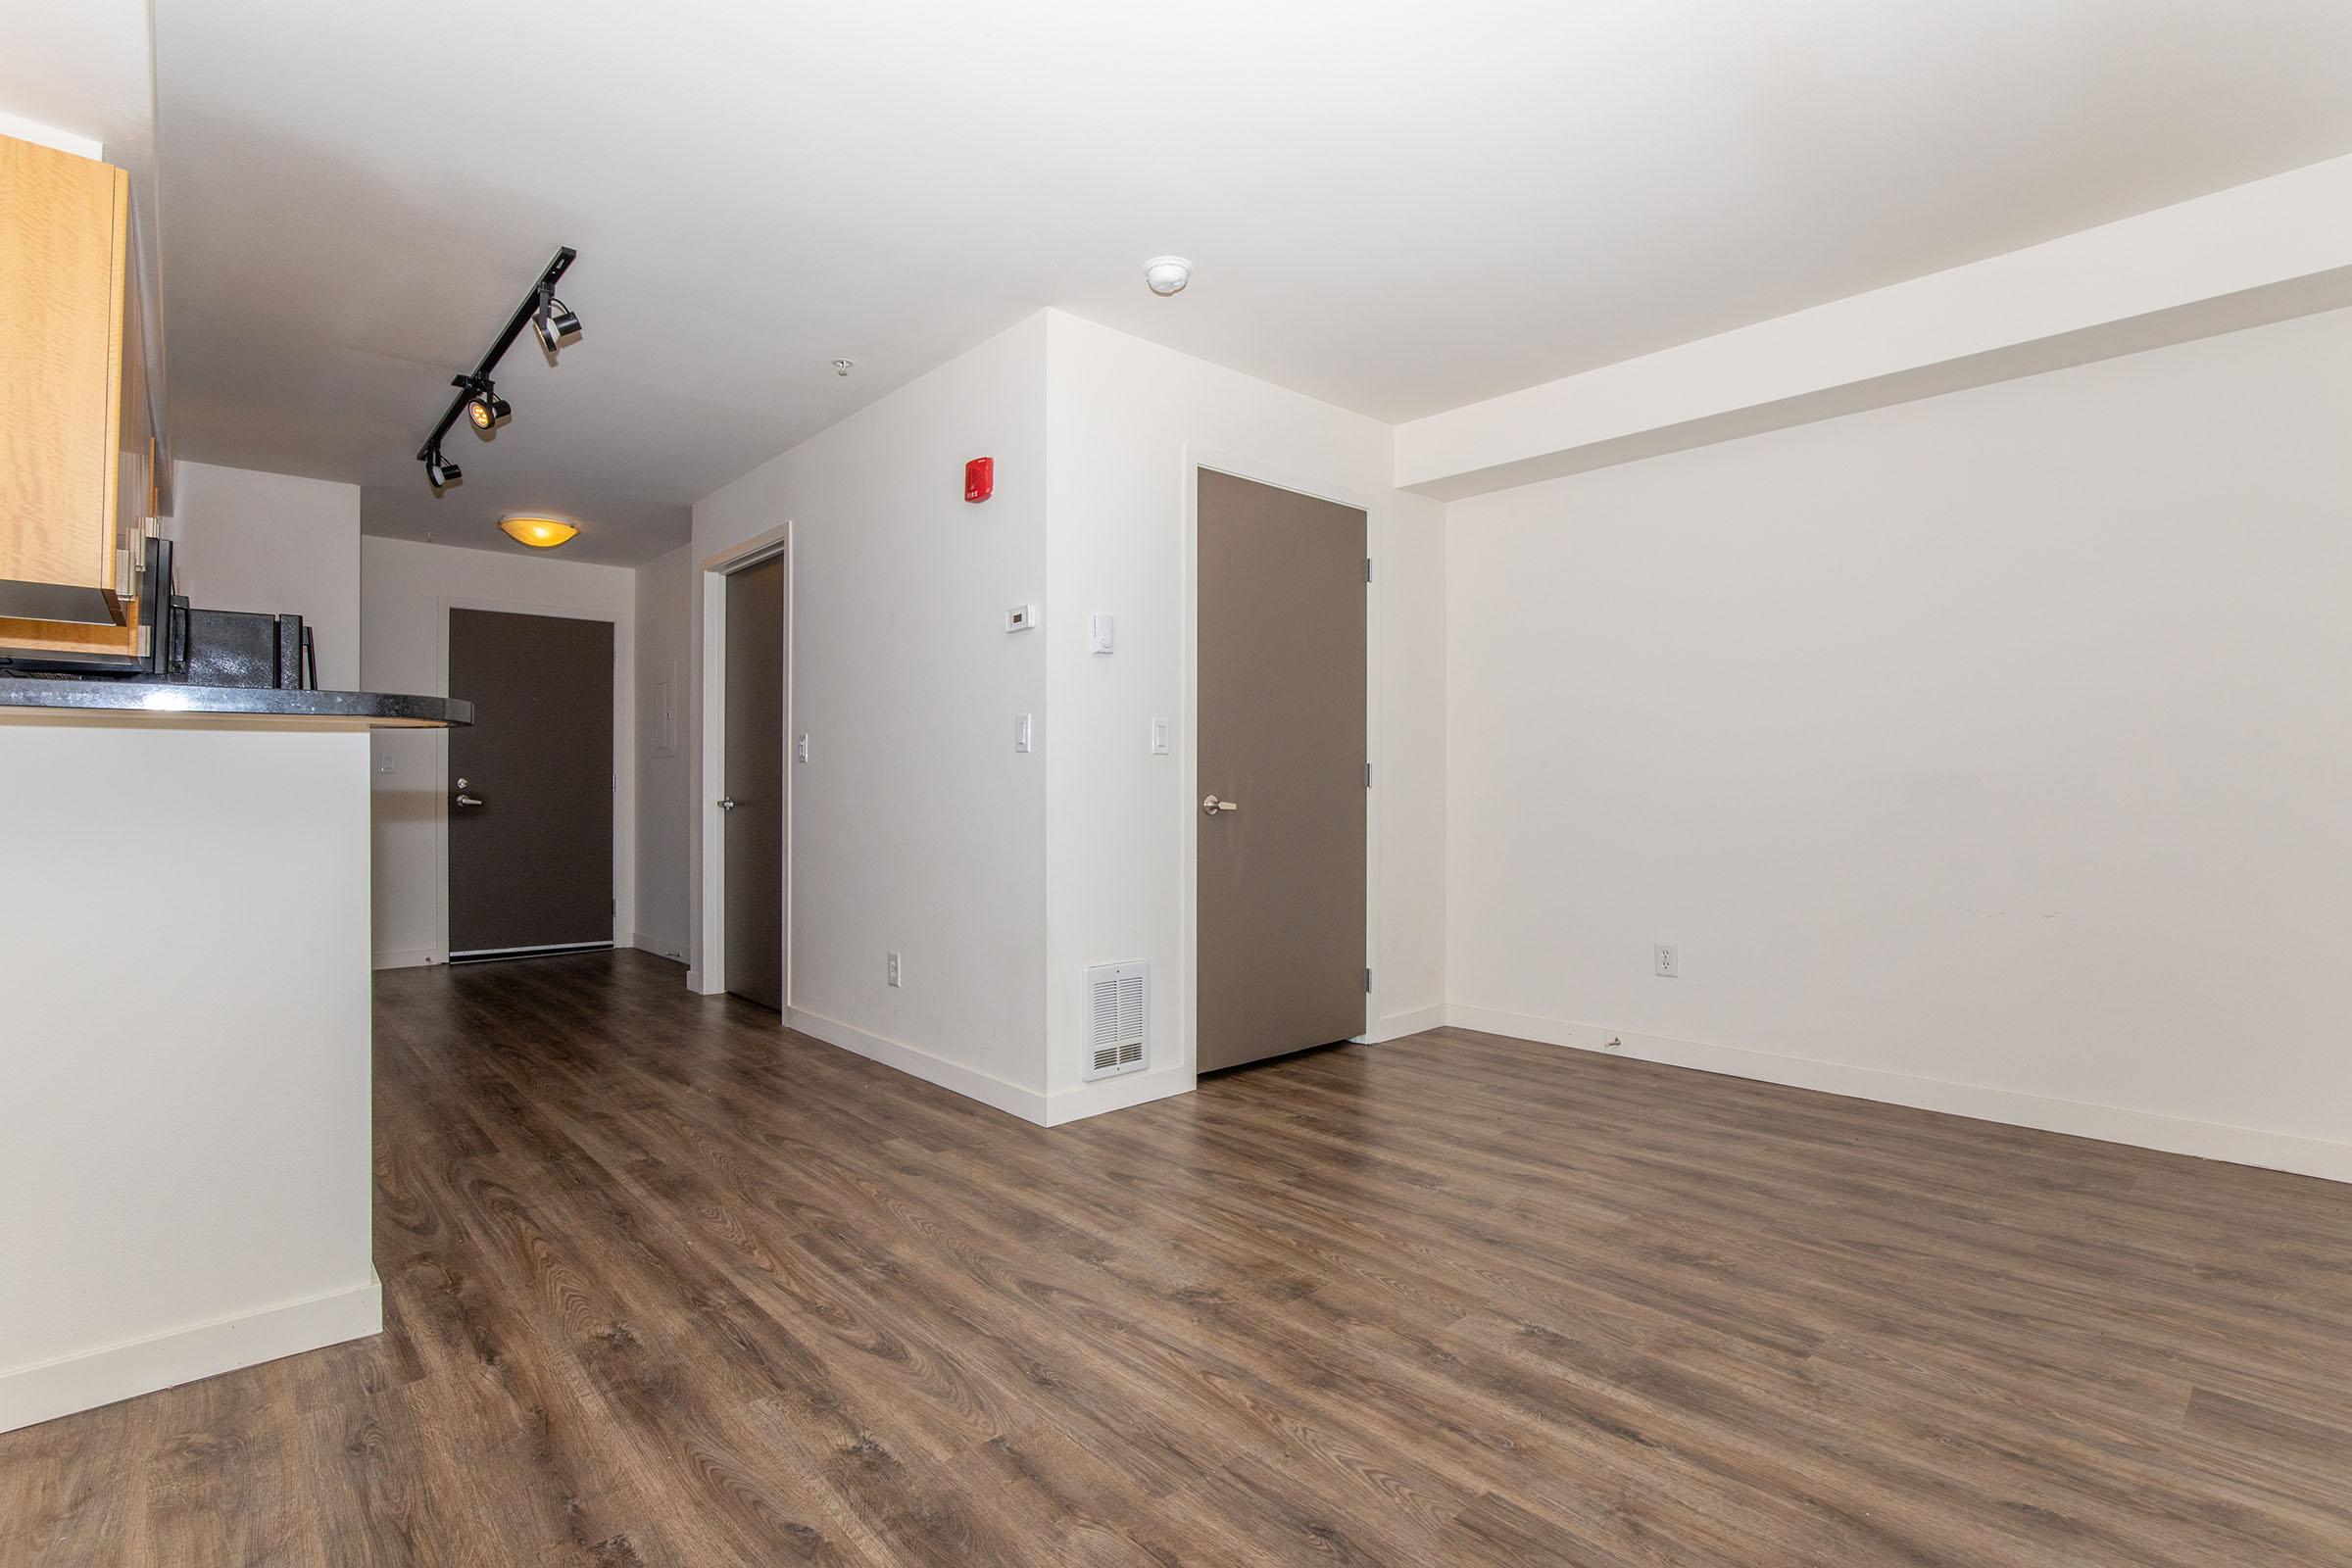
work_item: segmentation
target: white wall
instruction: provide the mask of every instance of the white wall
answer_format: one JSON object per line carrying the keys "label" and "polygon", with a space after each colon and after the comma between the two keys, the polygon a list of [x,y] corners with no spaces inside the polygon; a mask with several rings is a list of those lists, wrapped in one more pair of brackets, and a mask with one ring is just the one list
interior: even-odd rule
{"label": "white wall", "polygon": [[[794,546],[793,727],[811,735],[812,761],[794,767],[791,1020],[799,1027],[1039,1121],[1061,1121],[1192,1086],[1180,997],[1192,745],[1182,733],[1188,460],[1211,459],[1368,508],[1377,559],[1374,743],[1376,1034],[1438,1022],[1444,1000],[1443,546],[1438,503],[1390,490],[1386,425],[1056,312],[1046,311],[697,504],[694,548],[699,563],[791,524]],[[1137,958],[1153,962],[1158,1069],[1131,1079],[1083,1086],[1085,965]],[[998,495],[977,508],[959,499],[963,460],[996,457]],[[1119,615],[1119,652],[1105,660],[1086,654],[1085,615],[1100,609]],[[1144,740],[1153,715],[1180,721],[1174,755],[1151,757]],[[1004,612],[1025,602],[1042,607],[1040,630],[1005,634]],[[1034,714],[1036,754],[1012,753],[1012,720]],[[906,954],[906,987],[884,984],[884,956]]]}
{"label": "white wall", "polygon": [[[1189,824],[1196,818],[1193,737],[1184,732],[1186,585],[1191,568],[1187,504],[1197,462],[1367,508],[1376,568],[1371,616],[1373,694],[1372,890],[1375,1036],[1435,1024],[1444,1000],[1444,563],[1441,505],[1390,489],[1389,428],[1379,422],[1059,312],[1049,312],[1050,581],[1043,634],[1051,650],[1048,853],[1051,1119],[1056,1121],[1190,1085],[1189,1023],[1182,1010]],[[1152,961],[1153,1071],[1085,1086],[1085,966],[1139,958]],[[1117,651],[1104,658],[1088,653],[1086,617],[1098,610],[1117,616]],[[1172,756],[1149,755],[1147,726],[1153,715],[1176,721]]]}
{"label": "white wall", "polygon": [[[1045,756],[1013,753],[1014,714],[1036,713],[1038,753],[1052,749],[1043,634],[1004,632],[1005,608],[1046,597],[1045,321],[1034,316],[696,504],[693,542],[697,563],[793,523],[793,727],[813,737],[811,762],[793,767],[790,1008],[798,1027],[1029,1115],[1042,1103],[1044,1068]],[[984,454],[996,458],[996,498],[978,506],[961,500],[963,463]],[[713,826],[716,781],[704,778],[698,749],[697,833]],[[885,986],[885,954],[905,954],[905,986]],[[697,691],[706,662],[697,583]]]}
{"label": "white wall", "polygon": [[[2352,969],[2339,951],[2352,922],[2352,313],[2339,312],[1455,503],[1447,515],[1448,964],[1456,1021],[1586,1046],[1621,1034],[1633,1054],[2352,1179]],[[1679,943],[1682,978],[1652,977],[1651,943]]]}
{"label": "white wall", "polygon": [[[362,687],[372,690],[446,696],[447,611],[455,607],[608,618],[615,625],[615,943],[629,944],[636,906],[635,575],[631,568],[369,537],[361,545]],[[383,731],[373,737],[373,947],[377,967],[446,961],[447,731]],[[387,758],[396,771],[380,770]]]}
{"label": "white wall", "polygon": [[636,860],[637,884],[636,944],[650,951],[684,961],[690,933],[691,742],[692,597],[697,575],[691,543],[638,566],[635,577],[637,759]]}
{"label": "white wall", "polygon": [[215,721],[115,724],[20,716],[0,720],[0,775],[9,779],[9,810],[0,813],[0,954],[5,954],[5,1014],[0,1024],[0,1431],[377,1330],[381,1303],[371,1267],[366,736],[257,730]]}
{"label": "white wall", "polygon": [[360,680],[360,488],[356,485],[184,462],[175,465],[174,513],[166,530],[176,543],[174,570],[178,588],[197,609],[301,614],[314,629],[321,686],[331,689],[355,689]]}

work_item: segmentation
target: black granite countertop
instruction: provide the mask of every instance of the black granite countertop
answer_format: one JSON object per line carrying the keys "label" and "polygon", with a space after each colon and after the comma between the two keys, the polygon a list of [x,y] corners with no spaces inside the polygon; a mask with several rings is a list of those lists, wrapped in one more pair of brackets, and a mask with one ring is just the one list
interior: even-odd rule
{"label": "black granite countertop", "polygon": [[112,679],[0,676],[0,719],[29,712],[183,720],[208,718],[251,719],[281,726],[334,728],[402,727],[446,727],[472,723],[474,706],[466,700],[420,695],[342,691],[302,691]]}

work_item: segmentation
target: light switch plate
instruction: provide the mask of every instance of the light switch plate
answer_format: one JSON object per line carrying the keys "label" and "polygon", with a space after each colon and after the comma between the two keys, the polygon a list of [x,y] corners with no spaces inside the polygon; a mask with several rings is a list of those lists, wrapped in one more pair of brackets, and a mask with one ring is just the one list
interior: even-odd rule
{"label": "light switch plate", "polygon": [[798,761],[805,763],[809,760],[810,755],[809,735],[804,731],[796,737],[796,758]]}
{"label": "light switch plate", "polygon": [[1115,633],[1115,616],[1104,612],[1095,612],[1090,618],[1090,652],[1099,656],[1113,653]]}
{"label": "light switch plate", "polygon": [[1016,714],[1014,729],[1014,750],[1018,753],[1026,754],[1032,752],[1032,715],[1026,712]]}
{"label": "light switch plate", "polygon": [[1168,755],[1170,751],[1170,721],[1165,718],[1152,718],[1150,727],[1150,751],[1152,755]]}

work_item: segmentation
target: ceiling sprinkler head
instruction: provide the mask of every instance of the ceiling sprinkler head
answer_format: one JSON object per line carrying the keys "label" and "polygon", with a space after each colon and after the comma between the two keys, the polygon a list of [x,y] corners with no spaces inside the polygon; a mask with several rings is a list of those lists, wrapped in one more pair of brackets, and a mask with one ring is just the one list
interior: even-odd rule
{"label": "ceiling sprinkler head", "polygon": [[847,377],[856,364],[853,360],[846,358],[836,358],[830,362],[837,375],[843,377]]}

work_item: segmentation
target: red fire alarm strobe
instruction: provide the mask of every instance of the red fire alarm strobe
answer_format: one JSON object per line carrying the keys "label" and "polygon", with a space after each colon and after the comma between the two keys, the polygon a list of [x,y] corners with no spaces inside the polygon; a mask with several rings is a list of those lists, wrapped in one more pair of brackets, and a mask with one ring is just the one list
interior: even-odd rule
{"label": "red fire alarm strobe", "polygon": [[993,495],[994,473],[994,461],[992,457],[979,457],[966,462],[964,482],[964,499],[970,503],[984,502]]}

